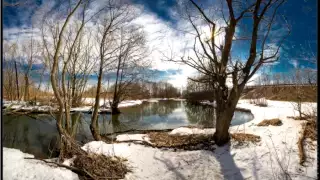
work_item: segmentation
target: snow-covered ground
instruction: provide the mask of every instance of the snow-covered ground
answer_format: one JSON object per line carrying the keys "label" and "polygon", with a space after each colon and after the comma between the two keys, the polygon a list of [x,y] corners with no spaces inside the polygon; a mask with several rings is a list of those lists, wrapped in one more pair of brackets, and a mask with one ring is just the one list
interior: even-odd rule
{"label": "snow-covered ground", "polygon": [[[118,107],[126,107],[138,105],[142,104],[142,101],[140,100],[125,100],[121,102],[120,102]],[[84,98],[84,103],[87,104],[93,105],[95,101],[95,98]],[[110,108],[109,101],[108,99],[105,100],[101,98],[99,102],[100,106],[105,105]]]}
{"label": "snow-covered ground", "polygon": [[[317,156],[316,145],[313,151],[309,144],[305,144],[306,149],[307,161],[304,166],[299,165],[299,157],[297,143],[300,134],[302,121],[297,121],[286,117],[298,115],[290,102],[272,101],[268,101],[268,107],[261,107],[250,104],[245,100],[240,100],[238,107],[250,109],[255,118],[251,121],[241,125],[230,128],[231,133],[238,132],[250,133],[261,136],[261,143],[238,146],[236,142],[231,142],[231,145],[226,145],[222,147],[217,147],[214,152],[202,150],[192,151],[177,151],[165,150],[127,143],[107,144],[103,142],[95,141],[90,142],[84,145],[83,149],[93,153],[103,153],[109,155],[115,155],[124,157],[128,159],[128,164],[133,168],[133,172],[126,175],[126,179],[219,179],[284,179],[284,172],[288,173],[292,179],[317,179]],[[23,154],[17,150],[4,148],[4,163],[3,163],[5,179],[35,177],[31,179],[45,179],[51,175],[50,180],[63,175],[63,179],[74,179],[72,172],[58,168],[52,168],[52,171],[46,171],[49,167],[33,160],[21,160]],[[208,129],[186,128],[184,127],[173,130],[170,134],[182,134],[213,133],[215,129]],[[117,137],[118,141],[133,140],[144,140],[149,141],[147,135],[141,134],[122,134]],[[263,119],[280,118],[284,124],[277,126],[259,127],[255,125],[262,121]],[[317,103],[309,104],[302,105],[306,108],[316,107]],[[39,165],[39,169],[34,167]],[[22,171],[26,174],[24,177]]]}
{"label": "snow-covered ground", "polygon": [[62,168],[50,166],[50,165],[38,160],[28,159],[24,159],[25,157],[29,158],[33,158],[34,156],[29,154],[23,153],[19,150],[7,148],[3,147],[3,179],[6,180],[20,179],[27,180],[56,180],[68,179],[69,180],[79,180],[78,175],[69,170]]}

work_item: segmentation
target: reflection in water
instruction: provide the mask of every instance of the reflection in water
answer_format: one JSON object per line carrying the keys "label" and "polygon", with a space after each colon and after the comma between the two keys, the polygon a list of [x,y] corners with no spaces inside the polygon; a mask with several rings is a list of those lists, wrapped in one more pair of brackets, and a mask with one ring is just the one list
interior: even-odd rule
{"label": "reflection in water", "polygon": [[[214,110],[211,106],[191,105],[181,101],[160,101],[155,103],[144,102],[144,103],[138,106],[130,107],[121,109],[121,114],[112,116],[108,114],[99,115],[98,121],[101,134],[123,131],[131,129],[167,129],[176,128],[181,126],[196,125],[203,127],[214,127]],[[27,116],[17,116],[11,115],[9,116],[3,116],[3,120],[4,130],[2,138],[4,147],[15,148],[19,149],[25,152],[33,154],[39,157],[47,158],[51,154],[49,150],[58,145],[57,141],[59,136],[56,127],[56,121],[50,115],[38,117],[42,120],[37,120]],[[89,126],[91,119],[91,114],[75,113],[71,117],[71,131],[76,140],[82,143],[85,143],[93,140]],[[254,119],[251,113],[235,112],[231,125],[238,125]]]}
{"label": "reflection in water", "polygon": [[214,109],[212,106],[204,105],[195,105],[187,103],[185,107],[185,111],[188,117],[189,122],[192,124],[196,124],[202,127],[208,128],[213,127],[214,127],[215,123],[215,120]]}
{"label": "reflection in water", "polygon": [[57,134],[55,123],[56,122],[51,120],[53,119],[47,118],[44,120],[36,120],[30,117],[26,116],[16,116],[14,115],[10,116],[3,116],[3,126],[4,124],[2,140],[4,147],[15,148],[22,150],[24,152],[31,153],[42,158],[44,154],[49,154],[49,146],[50,142]]}

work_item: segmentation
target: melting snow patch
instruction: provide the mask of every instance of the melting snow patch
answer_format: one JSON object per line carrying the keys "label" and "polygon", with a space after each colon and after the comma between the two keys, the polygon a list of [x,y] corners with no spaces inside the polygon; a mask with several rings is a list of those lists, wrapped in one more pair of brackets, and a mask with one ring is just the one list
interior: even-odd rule
{"label": "melting snow patch", "polygon": [[32,158],[35,156],[28,154],[24,153],[19,150],[7,148],[3,147],[3,179],[6,180],[14,179],[31,180],[42,180],[44,179],[59,180],[63,179],[68,180],[79,180],[78,175],[69,170],[64,168],[51,166],[43,162],[38,160],[28,159],[23,159],[26,157]]}

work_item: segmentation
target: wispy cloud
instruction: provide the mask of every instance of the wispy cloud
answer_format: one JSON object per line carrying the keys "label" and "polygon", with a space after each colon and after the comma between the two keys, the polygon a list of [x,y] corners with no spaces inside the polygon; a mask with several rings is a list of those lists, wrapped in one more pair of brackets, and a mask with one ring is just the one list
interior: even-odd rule
{"label": "wispy cloud", "polygon": [[293,59],[293,60],[288,61],[295,69],[298,68],[299,64],[298,60]]}

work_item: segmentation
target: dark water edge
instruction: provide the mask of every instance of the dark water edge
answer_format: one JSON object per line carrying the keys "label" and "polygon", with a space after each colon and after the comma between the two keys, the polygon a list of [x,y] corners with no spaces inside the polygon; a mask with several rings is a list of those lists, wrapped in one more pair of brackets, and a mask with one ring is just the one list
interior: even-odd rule
{"label": "dark water edge", "polygon": [[[210,106],[194,105],[187,104],[186,102],[180,101],[163,100],[158,102],[143,102],[141,105],[130,107],[120,109],[122,113],[118,115],[103,114],[99,115],[98,121],[101,134],[110,134],[110,133],[126,131],[131,129],[148,130],[172,129],[184,126],[197,126],[206,128],[210,128],[214,127],[215,122],[213,114],[214,109]],[[19,149],[24,152],[35,155],[36,157],[43,158],[55,157],[58,155],[58,151],[51,151],[58,148],[58,144],[59,135],[57,131],[55,118],[50,115],[40,115],[37,119],[24,115],[4,115],[2,118],[3,128],[2,141],[4,147]],[[74,132],[75,138],[80,144],[84,144],[93,140],[89,127],[91,118],[91,114],[83,113],[73,113],[71,119],[72,132]],[[231,124],[234,125],[240,125],[253,119],[252,113],[236,111]]]}

